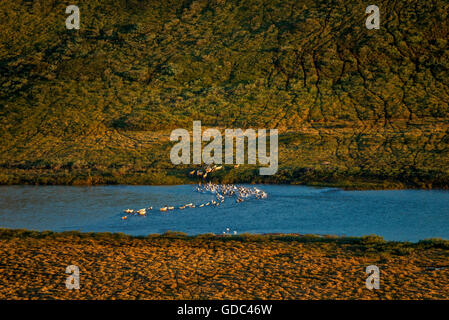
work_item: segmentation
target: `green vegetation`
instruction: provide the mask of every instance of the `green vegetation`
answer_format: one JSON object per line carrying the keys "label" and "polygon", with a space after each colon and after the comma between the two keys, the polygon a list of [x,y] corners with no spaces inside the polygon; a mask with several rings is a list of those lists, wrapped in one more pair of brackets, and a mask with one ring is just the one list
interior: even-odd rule
{"label": "green vegetation", "polygon": [[218,0],[178,1],[156,0],[93,0],[77,1],[81,14],[81,30],[65,30],[66,1],[48,0],[24,1],[2,0],[0,6],[0,184],[168,184],[191,183],[196,180],[187,177],[188,167],[175,167],[169,162],[170,131],[176,127],[191,128],[193,120],[201,120],[204,127],[233,128],[278,128],[280,133],[279,173],[271,177],[260,177],[254,167],[243,166],[236,170],[229,166],[211,178],[217,181],[332,185],[350,188],[449,188],[449,4],[446,0],[376,1],[381,11],[381,30],[365,29],[365,2],[348,0],[256,0],[240,1]]}
{"label": "green vegetation", "polygon": [[149,242],[164,239],[194,241],[192,242],[213,241],[226,242],[230,241],[247,242],[268,242],[273,241],[307,243],[323,243],[346,244],[352,244],[350,250],[361,250],[373,249],[376,251],[385,251],[393,253],[400,249],[422,250],[435,248],[449,250],[449,240],[439,239],[440,238],[422,240],[416,243],[396,241],[386,241],[383,237],[375,235],[370,235],[359,237],[338,236],[330,235],[298,234],[257,234],[245,233],[237,235],[227,235],[203,234],[190,236],[182,232],[171,231],[163,234],[150,234],[146,236],[133,236],[122,233],[65,231],[66,232],[41,231],[37,231],[25,229],[10,229],[0,228],[0,240],[23,239],[72,239],[76,238],[83,239],[92,239],[115,242],[120,240],[125,241],[131,241],[135,239],[144,240]]}

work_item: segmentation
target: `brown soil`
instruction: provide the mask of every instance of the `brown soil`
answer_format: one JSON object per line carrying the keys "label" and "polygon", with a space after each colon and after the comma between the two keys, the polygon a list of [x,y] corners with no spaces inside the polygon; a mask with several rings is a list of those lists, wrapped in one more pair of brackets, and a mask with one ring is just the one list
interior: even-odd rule
{"label": "brown soil", "polygon": [[[179,236],[152,236],[141,238],[107,234],[44,233],[3,230],[0,234],[0,299],[449,299],[449,249],[447,245],[436,244],[432,242],[414,244],[385,242],[376,238],[351,238],[307,239],[293,236],[275,239],[280,236],[240,236],[233,239],[208,236],[191,237]],[[371,291],[365,287],[366,267],[373,264],[380,268],[380,289]],[[80,267],[80,290],[68,290],[65,285],[67,266],[73,264]]]}

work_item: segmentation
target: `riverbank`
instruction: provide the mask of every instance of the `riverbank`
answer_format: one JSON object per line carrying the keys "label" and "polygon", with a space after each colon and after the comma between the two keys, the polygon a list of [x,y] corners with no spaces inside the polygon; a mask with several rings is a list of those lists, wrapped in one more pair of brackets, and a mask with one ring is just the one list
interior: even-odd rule
{"label": "riverbank", "polygon": [[148,169],[144,170],[129,170],[125,172],[112,168],[99,170],[89,169],[78,170],[69,168],[61,168],[57,170],[42,168],[37,169],[11,168],[0,168],[0,185],[70,185],[81,186],[104,185],[170,185],[193,184],[209,181],[215,183],[238,184],[277,184],[300,185],[320,187],[333,187],[348,190],[381,190],[404,189],[449,189],[449,179],[444,175],[427,172],[399,172],[397,176],[370,175],[362,173],[350,176],[345,173],[329,169],[323,170],[308,168],[297,168],[289,169],[281,168],[275,176],[260,176],[257,169],[251,168],[241,168],[236,170],[225,167],[224,172],[218,172],[204,180],[197,177],[189,176],[190,168],[163,170]]}
{"label": "riverbank", "polygon": [[[308,235],[251,235],[223,236],[203,235],[192,237],[177,233],[133,237],[122,234],[65,232],[61,233],[0,229],[0,299],[7,299],[449,299],[449,241],[439,240],[427,240],[416,243],[396,242],[387,242],[376,236],[356,238],[342,237],[323,237]],[[65,288],[66,266],[74,264],[80,268],[80,290],[69,290]],[[366,267],[374,264],[380,268],[380,289],[371,291],[365,288]]]}

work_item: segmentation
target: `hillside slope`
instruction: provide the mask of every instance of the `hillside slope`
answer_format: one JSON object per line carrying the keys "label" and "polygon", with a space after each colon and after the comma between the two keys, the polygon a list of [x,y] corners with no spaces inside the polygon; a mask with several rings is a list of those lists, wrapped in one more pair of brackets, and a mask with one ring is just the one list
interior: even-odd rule
{"label": "hillside slope", "polygon": [[168,138],[171,130],[178,127],[191,128],[193,120],[201,120],[204,126],[226,128],[279,128],[280,134],[279,174],[264,180],[254,174],[254,168],[228,169],[215,178],[224,181],[253,181],[334,184],[345,186],[358,186],[447,188],[449,184],[449,2],[444,0],[423,1],[376,1],[381,11],[381,30],[366,30],[366,2],[349,0],[327,1],[322,0],[176,1],[157,0],[141,1],[77,1],[81,14],[81,30],[66,30],[65,1],[23,1],[3,0],[0,5],[0,183],[183,183],[187,168],[174,167],[170,162]]}

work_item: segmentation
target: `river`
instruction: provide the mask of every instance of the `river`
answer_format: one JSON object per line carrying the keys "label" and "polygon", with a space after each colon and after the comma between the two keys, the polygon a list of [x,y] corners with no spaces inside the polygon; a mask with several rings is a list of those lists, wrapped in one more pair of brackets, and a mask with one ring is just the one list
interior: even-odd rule
{"label": "river", "polygon": [[[60,231],[77,230],[87,232],[121,232],[132,235],[143,235],[173,231],[179,231],[192,235],[206,233],[222,234],[229,228],[230,233],[289,233],[358,236],[377,234],[388,240],[415,241],[430,238],[438,238],[449,239],[449,191],[435,190],[346,191],[334,188],[319,188],[300,186],[274,185],[260,185],[256,186],[269,194],[266,199],[254,199],[238,203],[230,198],[217,207],[189,208],[160,213],[159,208],[168,205],[179,206],[192,202],[197,205],[214,199],[214,195],[195,192],[195,185],[167,186],[120,186],[0,186],[0,228],[12,228]],[[145,216],[131,216],[126,220],[122,220],[123,210],[128,208],[137,209],[151,207],[155,208]]]}

